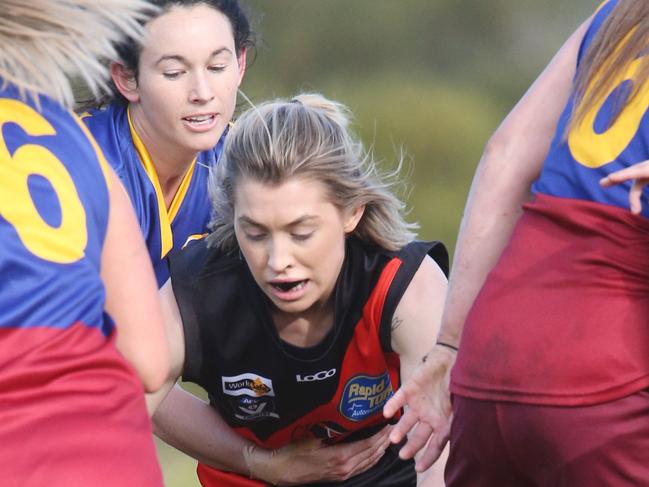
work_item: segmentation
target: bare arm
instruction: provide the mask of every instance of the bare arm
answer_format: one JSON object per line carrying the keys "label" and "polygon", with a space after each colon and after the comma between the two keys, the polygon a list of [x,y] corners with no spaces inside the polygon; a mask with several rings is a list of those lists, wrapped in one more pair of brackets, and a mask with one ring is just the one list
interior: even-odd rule
{"label": "bare arm", "polygon": [[522,212],[521,205],[531,199],[531,184],[538,176],[556,130],[557,123],[570,95],[580,43],[589,24],[590,19],[577,29],[562,47],[539,77],[502,123],[489,141],[481,158],[468,198],[460,230],[449,283],[449,288],[439,340],[457,345],[466,316],[488,273],[492,269],[510,238],[514,227]]}
{"label": "bare arm", "polygon": [[148,253],[129,199],[116,175],[110,169],[110,210],[108,227],[101,258],[101,275],[106,291],[105,309],[116,323],[117,333],[116,347],[135,368],[147,392],[158,390],[167,374],[168,360],[168,349],[162,323],[162,319],[156,284]]}
{"label": "bare arm", "polygon": [[[393,350],[399,354],[401,370],[401,382],[409,381],[416,370],[426,352],[432,348],[439,330],[443,306],[447,288],[446,278],[441,270],[430,257],[426,256],[397,307],[393,320],[392,343]],[[443,473],[445,461],[439,461],[424,474],[418,474],[418,486],[422,483],[425,477],[426,485],[430,487],[444,487]],[[450,413],[450,403],[446,405]],[[412,434],[419,434],[416,429]]]}
{"label": "bare arm", "polygon": [[[467,314],[489,271],[493,268],[510,237],[521,212],[521,205],[531,198],[530,185],[538,175],[555,131],[558,120],[570,94],[579,45],[590,22],[590,18],[568,39],[543,72],[498,128],[487,144],[474,178],[462,221],[438,340],[452,346],[458,346]],[[443,416],[449,402],[448,376],[455,359],[454,351],[446,347],[435,345],[428,354],[425,362],[413,375],[413,379],[402,387],[388,403],[384,411],[388,417],[405,404],[410,406],[411,415],[401,419],[391,435],[391,440],[398,443],[411,428],[417,428],[400,453],[405,457],[411,457],[428,444],[427,450],[418,461],[418,467],[425,470],[439,454],[448,434],[450,412]]]}

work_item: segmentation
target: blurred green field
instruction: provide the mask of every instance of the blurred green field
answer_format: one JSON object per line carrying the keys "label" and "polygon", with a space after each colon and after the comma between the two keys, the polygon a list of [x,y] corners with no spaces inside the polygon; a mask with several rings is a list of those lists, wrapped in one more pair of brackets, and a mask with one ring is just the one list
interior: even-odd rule
{"label": "blurred green field", "polygon": [[[407,186],[411,219],[421,223],[421,238],[442,240],[453,249],[465,199],[472,176],[484,145],[498,124],[568,36],[599,4],[601,0],[492,0],[485,2],[465,0],[248,0],[260,37],[256,58],[248,70],[242,89],[255,102],[305,91],[316,91],[347,104],[355,114],[355,130],[388,169],[396,161],[401,149],[405,151],[410,169]],[[195,462],[165,445],[158,445],[167,487],[189,487],[199,485],[195,479]],[[241,109],[248,105],[241,100]]]}

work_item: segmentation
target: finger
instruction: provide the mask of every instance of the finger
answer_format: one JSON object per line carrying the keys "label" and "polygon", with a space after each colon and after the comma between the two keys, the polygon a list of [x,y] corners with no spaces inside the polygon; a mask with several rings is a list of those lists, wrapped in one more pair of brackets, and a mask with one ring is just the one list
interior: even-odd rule
{"label": "finger", "polygon": [[416,469],[418,472],[422,472],[430,468],[439,457],[443,451],[446,444],[447,444],[450,434],[451,421],[449,421],[432,437],[430,443],[416,463]]}
{"label": "finger", "polygon": [[389,442],[389,434],[392,428],[388,425],[373,435],[365,439],[346,443],[341,443],[329,446],[331,452],[340,454],[341,458],[349,459],[360,455],[361,457],[365,458],[370,454],[378,449],[383,445]]}
{"label": "finger", "polygon": [[384,417],[389,418],[393,417],[395,413],[405,406],[407,402],[406,395],[403,390],[404,389],[399,389],[387,402],[384,406],[383,411]]}
{"label": "finger", "polygon": [[420,422],[410,434],[406,443],[401,449],[399,453],[400,458],[405,459],[413,458],[429,441],[434,432],[433,428],[430,424]]}
{"label": "finger", "polygon": [[397,443],[401,442],[404,437],[414,428],[418,421],[418,417],[412,409],[408,409],[399,420],[396,425],[394,425],[390,434],[390,441],[393,443]]}
{"label": "finger", "polygon": [[616,171],[608,175],[600,180],[600,184],[605,187],[608,187],[626,181],[633,179],[649,177],[649,166],[648,161],[646,161],[633,165],[633,166]]}
{"label": "finger", "polygon": [[[390,428],[383,428],[380,432],[374,435],[370,444],[365,440],[361,440],[354,442],[356,446],[361,445],[368,445],[352,456],[345,454],[343,450],[339,448],[338,452],[343,454],[335,456],[341,460],[334,468],[330,469],[327,480],[332,481],[342,481],[347,479],[372,467],[384,454],[386,449],[390,443],[387,432]],[[338,446],[336,445],[330,447],[332,451]],[[377,437],[380,441],[373,441]]]}
{"label": "finger", "polygon": [[629,193],[629,200],[631,212],[634,214],[640,214],[642,209],[641,198],[642,194],[642,190],[647,181],[643,179],[636,179],[633,183],[631,189]]}
{"label": "finger", "polygon": [[386,439],[386,441],[370,455],[366,458],[358,463],[352,471],[348,477],[352,477],[361,473],[367,470],[375,465],[384,455],[386,450],[391,443]]}

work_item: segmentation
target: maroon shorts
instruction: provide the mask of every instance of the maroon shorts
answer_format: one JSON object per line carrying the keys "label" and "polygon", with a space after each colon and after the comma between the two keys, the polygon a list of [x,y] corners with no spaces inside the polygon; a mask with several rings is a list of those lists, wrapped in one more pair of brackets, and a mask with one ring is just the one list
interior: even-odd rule
{"label": "maroon shorts", "polygon": [[453,397],[454,418],[450,440],[450,454],[445,473],[447,487],[560,487],[636,486],[649,485],[649,390],[644,390],[626,397],[606,403],[584,407],[556,407],[476,400],[458,396]]}

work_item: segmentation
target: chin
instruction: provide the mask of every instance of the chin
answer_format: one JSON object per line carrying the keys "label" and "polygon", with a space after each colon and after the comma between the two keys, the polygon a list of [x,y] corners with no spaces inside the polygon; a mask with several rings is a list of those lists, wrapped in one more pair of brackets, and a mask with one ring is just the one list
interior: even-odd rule
{"label": "chin", "polygon": [[287,313],[295,314],[300,313],[307,311],[311,306],[302,300],[298,300],[296,301],[290,302],[280,301],[282,302],[273,301],[276,308],[281,311]]}

